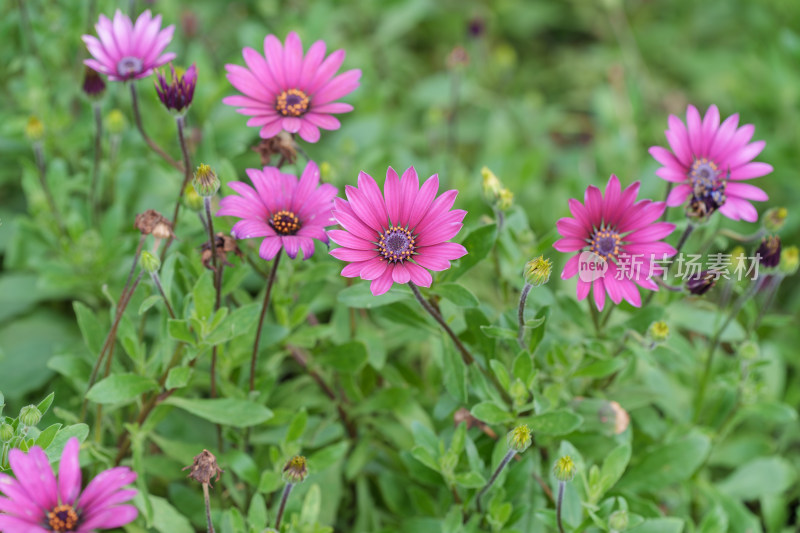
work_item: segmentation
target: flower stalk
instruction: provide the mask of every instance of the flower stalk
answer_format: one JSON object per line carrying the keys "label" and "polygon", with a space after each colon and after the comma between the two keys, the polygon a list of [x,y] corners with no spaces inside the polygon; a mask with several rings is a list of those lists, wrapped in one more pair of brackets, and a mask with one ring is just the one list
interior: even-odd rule
{"label": "flower stalk", "polygon": [[136,125],[139,132],[146,144],[164,160],[179,171],[183,170],[182,166],[151,139],[147,134],[144,129],[138,102],[138,96],[135,83],[130,81],[130,89],[133,113]]}

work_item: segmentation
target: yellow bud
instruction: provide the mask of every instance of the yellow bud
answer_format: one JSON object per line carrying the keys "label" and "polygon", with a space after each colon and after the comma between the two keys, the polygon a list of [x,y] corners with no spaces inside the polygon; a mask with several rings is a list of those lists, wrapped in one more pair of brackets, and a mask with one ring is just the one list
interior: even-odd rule
{"label": "yellow bud", "polygon": [[553,472],[556,479],[563,482],[567,482],[572,480],[576,472],[576,466],[572,458],[568,454],[558,459],[554,465]]}
{"label": "yellow bud", "polygon": [[529,448],[532,442],[532,434],[530,428],[526,425],[523,424],[516,427],[507,434],[507,446],[518,453],[522,453]]}
{"label": "yellow bud", "polygon": [[540,256],[526,263],[524,274],[525,282],[535,287],[541,286],[549,281],[552,269],[552,264],[550,260],[546,259],[542,256]]}
{"label": "yellow bud", "polygon": [[510,190],[506,188],[502,188],[499,193],[498,198],[498,206],[500,210],[505,211],[509,209],[512,205],[513,201],[513,194]]}
{"label": "yellow bud", "polygon": [[209,165],[204,164],[200,164],[194,174],[193,185],[197,193],[202,197],[210,197],[217,193],[220,186],[220,181],[216,174]]}
{"label": "yellow bud", "polygon": [[118,109],[112,109],[108,114],[106,118],[106,122],[108,129],[111,134],[119,135],[125,130],[127,122],[125,117],[122,112]]}
{"label": "yellow bud", "polygon": [[283,477],[285,482],[294,484],[302,482],[304,480],[308,473],[306,458],[298,455],[291,458],[286,464],[283,469]]}
{"label": "yellow bud", "polygon": [[798,267],[800,264],[800,257],[797,246],[793,245],[784,248],[780,258],[779,269],[783,274],[788,276],[793,275],[798,271]]}
{"label": "yellow bud", "polygon": [[500,193],[502,186],[496,175],[486,166],[484,166],[481,171],[483,182],[483,190],[484,194],[489,201],[493,203]]}
{"label": "yellow bud", "polygon": [[669,334],[669,328],[668,324],[664,321],[658,321],[651,324],[648,330],[648,334],[651,339],[656,342],[663,342],[668,338]]}
{"label": "yellow bud", "polygon": [[35,142],[39,141],[43,139],[45,130],[42,122],[35,116],[31,116],[26,124],[25,133],[26,136],[30,141]]}

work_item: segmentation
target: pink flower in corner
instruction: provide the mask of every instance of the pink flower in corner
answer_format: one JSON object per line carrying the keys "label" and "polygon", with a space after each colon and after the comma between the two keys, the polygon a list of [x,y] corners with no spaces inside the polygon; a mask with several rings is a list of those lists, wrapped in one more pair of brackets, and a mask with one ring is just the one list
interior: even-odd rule
{"label": "pink flower in corner", "polygon": [[113,81],[126,81],[132,79],[140,79],[151,75],[154,69],[167,63],[177,56],[173,53],[162,53],[171,40],[175,27],[171,25],[161,30],[161,15],[153,17],[148,9],[140,15],[134,25],[128,16],[117,10],[112,21],[101,14],[95,27],[99,38],[89,35],[83,35],[82,38],[93,58],[83,61],[87,66],[106,75]]}
{"label": "pink flower in corner", "polygon": [[73,437],[67,443],[62,453],[57,479],[54,475],[47,457],[40,447],[35,446],[25,453],[17,449],[10,450],[9,459],[15,478],[0,472],[0,491],[7,497],[0,497],[0,531],[8,533],[33,533],[64,532],[88,533],[101,529],[116,529],[135,520],[138,514],[136,507],[122,504],[132,499],[138,491],[122,488],[136,480],[137,475],[125,466],[105,470],[95,477],[82,492],[79,453],[80,445],[78,439]]}
{"label": "pink flower in corner", "polygon": [[233,64],[226,64],[228,81],[244,95],[229,96],[223,99],[223,103],[239,107],[238,112],[251,117],[247,122],[248,126],[260,127],[260,137],[265,138],[275,137],[282,130],[292,133],[297,133],[308,142],[318,142],[320,135],[319,129],[334,130],[339,129],[341,123],[332,115],[351,111],[353,107],[349,104],[334,101],[357,89],[362,72],[356,69],[334,76],[346,58],[343,50],[335,51],[325,59],[326,45],[321,40],[314,43],[304,56],[301,40],[295,32],[289,32],[284,47],[276,36],[268,35],[264,41],[264,56],[252,48],[244,48],[243,55],[248,68]]}
{"label": "pink flower in corner", "polygon": [[344,277],[360,277],[371,282],[371,291],[376,296],[388,291],[394,283],[412,283],[429,288],[433,278],[428,270],[439,271],[448,269],[451,261],[463,256],[468,252],[462,245],[449,242],[461,229],[466,210],[450,210],[459,191],[449,190],[436,197],[439,186],[438,175],[433,175],[420,187],[417,173],[413,167],[406,170],[400,180],[391,166],[387,171],[383,195],[374,179],[363,171],[358,176],[358,187],[346,186],[345,191],[348,201],[335,197],[333,216],[345,230],[331,230],[327,233],[333,241],[342,246],[329,252],[335,257],[349,263],[341,272]]}
{"label": "pink flower in corner", "polygon": [[754,132],[754,126],[749,124],[738,127],[739,114],[730,115],[721,125],[719,111],[715,105],[710,106],[702,120],[698,110],[690,104],[686,112],[686,125],[676,116],[670,115],[668,121],[669,128],[665,132],[671,151],[659,146],[650,147],[649,152],[662,166],[656,173],[661,179],[678,184],[671,192],[667,200],[667,206],[677,206],[689,199],[688,213],[704,217],[718,209],[724,216],[734,220],[756,221],[759,215],[750,201],[766,201],[768,197],[764,190],[742,181],[764,176],[772,172],[773,167],[765,163],[751,161],[764,149],[765,141],[750,142]]}
{"label": "pink flower in corner", "polygon": [[587,187],[584,204],[575,199],[569,199],[569,207],[572,217],[561,218],[557,223],[557,230],[562,237],[552,245],[557,251],[576,254],[568,260],[562,272],[561,279],[569,279],[580,273],[577,288],[578,300],[584,300],[592,287],[596,307],[603,310],[606,292],[614,303],[619,304],[623,299],[637,307],[641,307],[641,298],[636,285],[655,291],[659,289],[651,277],[661,272],[658,261],[678,253],[673,247],[662,241],[676,228],[672,223],[656,222],[666,209],[665,202],[653,202],[648,199],[635,202],[639,187],[638,181],[622,191],[618,178],[612,174],[608,182],[604,196],[596,186]]}
{"label": "pink flower in corner", "polygon": [[265,167],[261,170],[253,169],[246,170],[255,188],[241,182],[232,182],[228,184],[238,195],[230,195],[222,199],[216,216],[233,216],[243,219],[233,225],[232,234],[238,239],[264,237],[258,254],[265,260],[272,260],[284,247],[288,256],[294,259],[301,250],[303,259],[309,259],[314,253],[313,238],[328,244],[325,228],[333,223],[331,216],[332,200],[338,190],[330,184],[319,185],[319,169],[313,161],[309,161],[299,181],[296,176],[284,173],[274,167]]}

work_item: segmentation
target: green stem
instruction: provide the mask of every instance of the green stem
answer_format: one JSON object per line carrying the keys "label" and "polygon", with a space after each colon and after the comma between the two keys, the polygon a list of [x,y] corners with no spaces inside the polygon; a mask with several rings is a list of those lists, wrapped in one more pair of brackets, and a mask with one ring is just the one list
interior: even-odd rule
{"label": "green stem", "polygon": [[102,150],[102,110],[99,102],[93,102],[93,110],[95,121],[95,134],[94,155],[92,171],[92,175],[90,189],[90,208],[93,219],[96,219],[98,213],[97,198],[97,191],[99,176],[99,169]]}
{"label": "green stem", "polygon": [[176,228],[178,219],[180,205],[186,189],[192,177],[191,164],[186,141],[184,132],[185,124],[184,116],[177,116],[176,120],[179,142],[183,158],[184,174],[183,182],[180,188],[174,209],[172,219],[173,229]]}
{"label": "green stem", "polygon": [[161,283],[157,272],[152,272],[151,277],[166,306],[168,313],[173,320],[176,316]]}
{"label": "green stem", "polygon": [[183,170],[180,164],[155,143],[146,133],[144,129],[138,102],[138,97],[135,82],[129,82],[132,102],[132,106],[135,122],[140,134],[149,147],[173,167],[179,170]]}
{"label": "green stem", "polygon": [[255,377],[258,352],[261,336],[261,332],[267,309],[268,309],[272,290],[276,276],[276,274],[281,255],[280,250],[273,260],[273,264],[268,281],[256,332],[251,358],[249,382],[249,391],[252,392],[255,388]]}
{"label": "green stem", "polygon": [[517,340],[520,348],[525,349],[524,338],[524,311],[528,295],[533,286],[529,283],[526,283],[521,293],[518,310],[518,322],[519,328]]}

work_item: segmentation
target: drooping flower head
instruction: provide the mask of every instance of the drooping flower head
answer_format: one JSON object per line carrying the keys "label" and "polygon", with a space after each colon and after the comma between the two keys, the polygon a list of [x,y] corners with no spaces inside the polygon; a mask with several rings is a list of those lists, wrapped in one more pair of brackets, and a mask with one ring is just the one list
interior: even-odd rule
{"label": "drooping flower head", "polygon": [[101,76],[96,71],[89,67],[85,67],[84,82],[83,80],[82,88],[83,92],[91,99],[99,99],[105,90],[106,85]]}
{"label": "drooping flower head", "polygon": [[149,10],[144,11],[137,19],[134,25],[128,16],[117,10],[112,21],[101,14],[95,27],[98,37],[83,34],[82,38],[93,58],[83,61],[87,66],[108,76],[111,81],[124,81],[143,78],[151,75],[154,69],[167,63],[177,56],[173,53],[162,53],[171,40],[174,32],[174,24],[161,30],[161,14],[153,18]]}
{"label": "drooping flower head", "polygon": [[371,282],[371,291],[376,296],[388,291],[394,283],[406,283],[410,281],[419,286],[430,287],[433,278],[427,270],[440,271],[448,269],[451,261],[463,256],[468,252],[462,245],[449,242],[461,229],[466,210],[450,210],[459,191],[451,189],[436,197],[439,186],[438,175],[432,175],[420,188],[417,174],[413,166],[406,170],[400,180],[391,166],[387,171],[383,194],[372,177],[362,171],[358,178],[358,187],[345,186],[346,200],[335,198],[333,216],[345,230],[332,230],[328,232],[331,239],[342,247],[330,251],[331,255],[349,263],[341,272],[344,277],[360,277]]}
{"label": "drooping flower head", "polygon": [[197,71],[194,63],[185,71],[176,72],[175,68],[170,64],[171,79],[168,82],[163,72],[157,72],[157,78],[155,82],[155,88],[160,100],[168,110],[178,113],[182,113],[191,104],[197,80]]}
{"label": "drooping flower head", "polygon": [[730,115],[721,125],[719,111],[715,105],[710,106],[702,120],[698,110],[690,105],[687,110],[685,125],[677,116],[670,115],[668,121],[669,129],[664,132],[671,150],[656,146],[650,148],[650,154],[663,166],[655,173],[664,180],[678,184],[671,192],[667,200],[667,206],[679,206],[689,199],[687,210],[688,215],[704,219],[718,209],[724,216],[734,220],[757,221],[758,215],[750,200],[763,201],[769,199],[762,189],[742,181],[763,176],[773,171],[772,165],[751,161],[764,149],[765,141],[750,142],[754,132],[754,126],[749,124],[738,127],[739,114]]}
{"label": "drooping flower head", "polygon": [[562,279],[568,279],[578,274],[577,296],[579,300],[585,299],[592,287],[595,303],[598,309],[603,310],[606,292],[614,303],[620,303],[623,299],[638,308],[641,304],[641,298],[636,286],[655,291],[659,288],[651,278],[662,271],[657,262],[678,252],[674,248],[661,240],[674,230],[674,224],[656,221],[663,213],[666,207],[664,202],[654,202],[648,199],[635,202],[639,187],[638,181],[621,191],[619,179],[612,174],[608,182],[604,196],[596,186],[588,186],[583,205],[576,199],[569,199],[569,207],[572,217],[561,218],[557,223],[557,230],[562,237],[552,245],[557,251],[576,254],[568,260],[562,272]]}
{"label": "drooping flower head", "polygon": [[284,47],[276,36],[268,35],[264,41],[264,56],[252,48],[244,48],[243,55],[248,68],[233,64],[226,64],[228,78],[232,85],[244,95],[224,97],[223,103],[241,108],[237,112],[252,117],[247,121],[248,126],[260,127],[260,137],[265,138],[273,137],[283,130],[292,133],[297,133],[308,142],[317,142],[320,136],[319,129],[336,130],[341,124],[332,114],[348,112],[353,109],[351,105],[334,101],[357,89],[362,72],[358,68],[335,76],[345,57],[345,51],[339,50],[325,58],[326,44],[321,40],[314,43],[304,56],[301,38],[294,32],[289,32]]}
{"label": "drooping flower head", "polygon": [[258,254],[265,260],[271,260],[284,248],[289,257],[295,258],[301,249],[304,260],[310,258],[314,251],[313,238],[327,244],[328,238],[324,228],[334,223],[331,217],[332,200],[338,190],[330,184],[319,185],[319,169],[313,161],[309,161],[299,180],[296,176],[284,173],[274,167],[265,167],[261,170],[247,168],[247,173],[255,188],[241,182],[232,182],[228,184],[238,195],[230,195],[222,199],[216,216],[233,216],[243,219],[233,225],[232,235],[239,239],[264,237]]}
{"label": "drooping flower head", "polygon": [[67,443],[62,453],[57,479],[53,472],[46,455],[40,447],[34,446],[26,453],[16,449],[10,450],[9,459],[14,477],[0,473],[0,490],[6,497],[0,497],[0,531],[11,533],[18,532],[34,533],[61,532],[89,533],[97,530],[118,528],[133,521],[139,515],[135,506],[123,504],[136,496],[136,490],[122,488],[134,481],[138,475],[126,467],[118,467],[103,471],[81,492],[81,474],[79,460],[79,440],[73,437]]}

